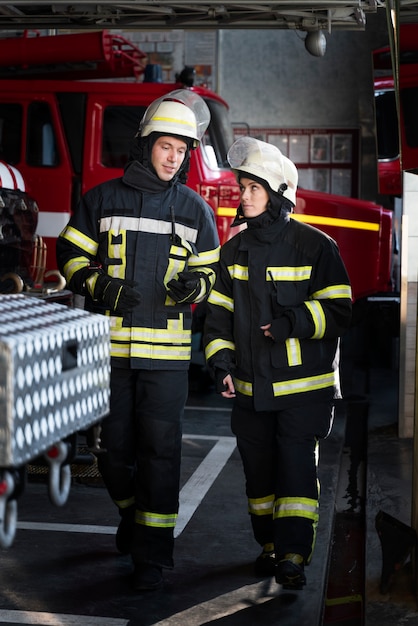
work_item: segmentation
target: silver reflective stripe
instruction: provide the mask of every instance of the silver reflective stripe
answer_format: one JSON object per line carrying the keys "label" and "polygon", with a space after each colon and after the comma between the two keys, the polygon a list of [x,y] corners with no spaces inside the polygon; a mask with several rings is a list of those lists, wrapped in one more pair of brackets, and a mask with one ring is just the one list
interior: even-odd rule
{"label": "silver reflective stripe", "polygon": [[[106,232],[111,231],[116,234],[122,231],[126,231],[141,232],[153,234],[166,234],[170,235],[172,231],[172,226],[171,222],[161,220],[157,220],[149,218],[136,218],[116,215],[100,219],[100,232]],[[176,223],[175,228],[176,234],[188,241],[195,243],[197,239],[198,233],[197,229],[188,227],[182,224]]]}
{"label": "silver reflective stripe", "polygon": [[135,514],[135,522],[146,526],[164,528],[174,528],[177,520],[178,514],[159,514],[141,511],[137,510]]}
{"label": "silver reflective stripe", "polygon": [[330,387],[338,383],[338,375],[334,372],[324,374],[305,378],[296,379],[280,382],[273,382],[273,390],[274,396],[279,396],[288,395],[294,393],[308,392]]}
{"label": "silver reflective stripe", "polygon": [[307,498],[289,497],[281,498],[275,501],[274,510],[274,518],[293,517],[302,517],[317,521],[319,517],[319,505],[317,500]]}
{"label": "silver reflective stripe", "polygon": [[311,276],[312,270],[312,266],[301,266],[297,267],[289,266],[282,266],[278,267],[266,267],[266,281],[298,281],[309,280]]}
{"label": "silver reflective stripe", "polygon": [[295,338],[290,338],[285,341],[288,361],[289,366],[296,366],[302,364],[302,360],[300,343],[299,339]]}
{"label": "silver reflective stripe", "polygon": [[313,322],[314,322],[315,330],[312,338],[316,339],[320,339],[324,336],[326,328],[326,320],[323,308],[319,301],[306,301],[305,304],[311,314]]}
{"label": "silver reflective stripe", "polygon": [[209,304],[214,304],[220,306],[224,308],[228,311],[232,313],[234,310],[234,302],[232,298],[226,296],[220,292],[213,289],[212,290],[209,295],[208,300]]}
{"label": "silver reflective stripe", "polygon": [[228,266],[228,271],[230,275],[231,279],[241,280],[248,281],[248,267],[235,264],[231,266]]}
{"label": "silver reflective stripe", "polygon": [[250,514],[257,515],[272,515],[273,511],[274,499],[273,493],[272,495],[257,499],[248,499],[248,509]]}
{"label": "silver reflective stripe", "polygon": [[207,345],[205,349],[205,353],[206,359],[208,359],[215,355],[219,351],[223,349],[229,349],[235,352],[235,345],[233,342],[221,339],[217,339],[212,341]]}

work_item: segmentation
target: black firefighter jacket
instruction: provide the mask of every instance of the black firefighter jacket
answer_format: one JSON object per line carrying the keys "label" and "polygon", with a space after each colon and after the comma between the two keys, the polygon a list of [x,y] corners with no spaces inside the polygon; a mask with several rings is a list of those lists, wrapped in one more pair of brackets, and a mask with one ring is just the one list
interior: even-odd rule
{"label": "black firefighter jacket", "polygon": [[[200,271],[208,275],[210,286],[214,283],[216,266],[219,259],[219,241],[212,209],[198,194],[179,182],[169,183],[164,191],[147,192],[135,187],[135,168],[126,176],[108,181],[95,187],[84,195],[78,208],[59,237],[57,245],[58,265],[72,291],[86,296],[86,309],[110,316],[112,365],[124,368],[177,370],[188,369],[191,351],[191,304],[176,304],[167,294],[166,284],[181,271]],[[130,313],[119,316],[105,309],[101,303],[94,300],[89,292],[89,277],[97,265],[111,276],[137,282],[136,288],[141,294],[141,303]],[[206,299],[208,287],[203,279],[201,291],[196,298],[196,302]]]}
{"label": "black firefighter jacket", "polygon": [[[351,289],[347,273],[335,242],[316,228],[300,223],[286,214],[264,228],[249,228],[239,233],[222,247],[217,280],[209,297],[204,340],[206,358],[210,369],[219,368],[232,373],[237,396],[235,401],[258,411],[277,410],[341,397],[339,377],[339,338],[349,326],[351,317]],[[286,315],[291,330],[288,339],[277,341],[265,337],[260,327]]]}

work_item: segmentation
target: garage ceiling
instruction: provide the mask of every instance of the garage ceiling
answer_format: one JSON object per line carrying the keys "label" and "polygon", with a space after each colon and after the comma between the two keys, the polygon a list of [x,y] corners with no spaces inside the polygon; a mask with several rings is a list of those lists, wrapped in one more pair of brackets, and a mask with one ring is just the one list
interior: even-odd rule
{"label": "garage ceiling", "polygon": [[[296,29],[304,31],[321,29],[330,32],[335,29],[350,30],[364,30],[368,14],[386,6],[384,0],[333,0],[312,0],[305,2],[294,0],[270,1],[255,0],[251,2],[240,0],[151,0],[130,2],[121,0],[104,0],[94,3],[82,0],[31,0],[0,0],[0,29],[19,31],[23,29],[47,29],[138,28],[142,30],[181,29]],[[418,21],[418,1],[401,0],[402,21]],[[391,5],[400,1],[391,0]]]}
{"label": "garage ceiling", "polygon": [[329,31],[333,29],[355,30],[364,29],[368,12],[376,12],[379,5],[384,7],[384,3],[377,0],[353,1],[315,1],[303,2],[291,0],[277,1],[254,0],[250,2],[239,0],[152,0],[130,2],[121,0],[101,0],[95,4],[84,0],[32,0],[0,0],[0,28],[16,30],[30,28],[40,29],[51,28],[139,28],[143,30],[158,29],[215,29],[222,28],[233,29],[242,28],[315,30],[320,29]]}

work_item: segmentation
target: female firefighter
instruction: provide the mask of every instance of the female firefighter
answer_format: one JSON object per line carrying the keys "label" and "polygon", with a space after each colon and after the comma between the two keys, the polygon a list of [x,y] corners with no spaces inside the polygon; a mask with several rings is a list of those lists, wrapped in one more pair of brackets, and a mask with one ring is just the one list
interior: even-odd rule
{"label": "female firefighter", "polygon": [[334,241],[322,232],[290,217],[295,204],[298,175],[295,165],[274,146],[245,136],[237,140],[230,149],[228,158],[240,185],[241,199],[234,225],[246,224],[245,228],[222,247],[217,279],[209,298],[204,337],[205,353],[208,365],[215,378],[217,391],[227,398],[234,398],[231,424],[243,462],[249,511],[254,535],[262,550],[255,563],[256,575],[275,576],[277,582],[286,588],[301,589],[306,582],[304,566],[311,561],[318,519],[319,495],[317,477],[318,441],[329,434],[333,422],[334,400],[341,397],[339,379],[339,337],[348,328],[351,317],[351,290],[346,270]]}
{"label": "female firefighter", "polygon": [[201,97],[188,90],[177,90],[155,101],[148,107],[140,124],[134,158],[126,167],[123,177],[105,182],[87,192],[57,242],[57,257],[60,270],[75,293],[85,295],[86,309],[111,316],[111,386],[110,415],[103,420],[101,436],[103,451],[98,457],[98,465],[107,488],[121,515],[115,544],[121,553],[131,553],[134,565],[133,585],[137,591],[154,590],[163,585],[162,568],[173,568],[174,531],[178,510],[183,410],[188,394],[188,370],[191,352],[191,304],[205,300],[215,280],[215,269],[219,256],[219,242],[212,210],[197,193],[184,185],[189,165],[190,151],[198,146],[210,120],[209,108]]}

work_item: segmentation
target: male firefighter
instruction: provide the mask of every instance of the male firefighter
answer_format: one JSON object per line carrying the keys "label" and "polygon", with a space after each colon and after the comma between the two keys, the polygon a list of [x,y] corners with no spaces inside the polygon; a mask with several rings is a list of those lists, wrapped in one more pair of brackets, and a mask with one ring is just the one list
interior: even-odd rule
{"label": "male firefighter", "polygon": [[351,290],[347,273],[334,241],[322,232],[290,217],[296,202],[298,175],[295,165],[274,146],[245,136],[236,141],[229,150],[228,158],[240,184],[241,200],[235,223],[247,226],[222,247],[217,280],[209,297],[204,339],[206,357],[217,384],[217,390],[226,398],[234,398],[231,423],[243,462],[249,511],[254,537],[263,550],[255,562],[255,575],[272,576],[285,588],[301,589],[306,582],[304,566],[311,561],[318,522],[319,495],[317,469],[319,439],[327,436],[332,426],[335,398],[341,398],[338,373],[339,337],[349,326],[351,315]]}
{"label": "male firefighter", "polygon": [[213,212],[200,196],[185,185],[191,151],[197,147],[209,123],[210,115],[207,105],[201,97],[188,90],[177,90],[151,103],[141,120],[132,159],[126,167],[122,177],[101,184],[86,193],[57,242],[58,265],[72,291],[85,296],[86,309],[110,316],[111,323],[111,387],[110,414],[103,420],[101,435],[102,452],[98,456],[98,466],[111,498],[118,507],[121,518],[116,537],[116,546],[121,553],[131,554],[134,566],[133,585],[137,591],[153,590],[163,586],[163,568],[173,568],[174,531],[178,510],[183,412],[188,393],[188,370],[191,353],[191,304],[204,301],[213,285],[219,254],[219,242]]}

